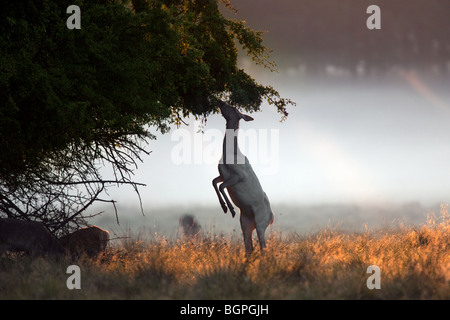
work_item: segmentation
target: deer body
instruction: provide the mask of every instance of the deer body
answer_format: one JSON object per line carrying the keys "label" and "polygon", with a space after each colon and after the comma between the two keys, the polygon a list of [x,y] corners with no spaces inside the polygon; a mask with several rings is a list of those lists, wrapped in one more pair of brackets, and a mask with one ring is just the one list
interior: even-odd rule
{"label": "deer body", "polygon": [[[225,135],[223,145],[223,154],[218,166],[219,176],[213,180],[213,185],[219,200],[225,214],[229,208],[234,218],[235,210],[224,190],[226,188],[232,201],[240,210],[240,223],[244,238],[245,249],[249,253],[253,252],[252,234],[256,228],[261,251],[265,246],[265,230],[273,222],[273,215],[268,198],[261,186],[261,185],[248,160],[239,149],[237,141],[237,132],[239,128],[239,121],[242,119],[249,121],[254,120],[250,116],[242,114],[235,108],[223,102],[219,102],[219,107],[223,115],[227,122]],[[222,183],[218,188],[217,185],[220,181]]]}
{"label": "deer body", "polygon": [[108,231],[96,226],[91,226],[89,227],[83,228],[76,231],[60,238],[59,241],[71,254],[80,255],[84,253],[90,257],[94,257],[100,254],[105,252],[110,236]]}
{"label": "deer body", "polygon": [[187,239],[192,239],[199,235],[201,230],[201,227],[197,220],[194,216],[189,214],[184,214],[179,220],[179,224],[182,230],[184,238]]}
{"label": "deer body", "polygon": [[42,223],[29,221],[25,221],[8,218],[2,218],[0,221],[0,256],[3,251],[23,251],[31,255],[44,255],[48,254],[57,255],[65,255],[65,250],[58,241],[45,227]]}

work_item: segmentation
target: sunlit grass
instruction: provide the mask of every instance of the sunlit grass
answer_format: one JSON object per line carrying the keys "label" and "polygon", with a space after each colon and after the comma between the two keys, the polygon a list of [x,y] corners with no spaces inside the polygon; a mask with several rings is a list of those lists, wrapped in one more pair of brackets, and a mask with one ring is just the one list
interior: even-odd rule
{"label": "sunlit grass", "polygon": [[[450,299],[450,221],[445,209],[439,217],[430,214],[426,225],[419,227],[400,226],[389,230],[367,230],[363,233],[347,233],[330,229],[306,236],[271,232],[264,256],[258,250],[249,257],[245,254],[241,240],[228,236],[205,235],[189,241],[177,240],[168,241],[165,237],[129,233],[125,239],[115,241],[104,255],[95,260],[84,258],[76,262],[65,261],[52,261],[10,255],[0,258],[0,298],[21,299],[196,299]],[[66,269],[69,264],[78,264],[81,269],[81,290],[69,290],[66,286]],[[369,265],[378,265],[381,271],[381,289],[369,290],[365,284],[369,275],[366,271]]]}

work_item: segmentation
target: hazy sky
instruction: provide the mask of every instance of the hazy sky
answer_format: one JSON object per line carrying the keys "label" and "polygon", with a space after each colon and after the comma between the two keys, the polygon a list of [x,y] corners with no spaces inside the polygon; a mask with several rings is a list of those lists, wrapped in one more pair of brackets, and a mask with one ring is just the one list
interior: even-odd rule
{"label": "hazy sky", "polygon": [[[254,121],[241,124],[241,136],[247,136],[247,144],[243,150],[248,156],[266,192],[273,203],[370,202],[382,201],[395,202],[419,201],[423,202],[448,202],[450,186],[450,144],[448,140],[450,136],[450,97],[443,91],[427,91],[430,97],[408,83],[400,81],[369,83],[348,82],[337,80],[324,83],[303,80],[289,88],[281,88],[284,95],[293,98],[297,103],[296,107],[291,108],[289,118],[283,123],[279,122],[280,116],[266,106],[264,112],[253,114]],[[145,203],[150,205],[179,204],[215,204],[217,200],[210,181],[218,175],[217,166],[220,154],[225,122],[221,116],[216,115],[209,118],[203,133],[197,133],[199,126],[192,121],[189,127],[175,128],[168,134],[150,143],[149,148],[152,152],[136,172],[136,179],[149,185],[140,191]],[[118,200],[125,201],[131,194],[120,189]],[[257,142],[257,148],[250,146],[248,142]],[[182,147],[186,154],[179,152]]]}
{"label": "hazy sky", "polygon": [[[446,65],[433,69],[433,60],[425,61],[424,65],[430,68],[426,74],[390,65],[382,76],[372,77],[366,64],[356,62],[350,72],[337,63],[348,59],[333,60],[328,52],[320,52],[320,46],[314,47],[310,56],[322,54],[320,77],[310,72],[304,54],[295,55],[300,45],[293,32],[288,38],[282,31],[310,27],[303,20],[294,20],[295,12],[283,10],[292,6],[295,1],[277,1],[278,11],[267,1],[248,1],[243,2],[240,17],[245,18],[250,26],[269,31],[268,35],[275,57],[289,56],[289,60],[281,61],[279,73],[270,73],[253,66],[245,58],[239,63],[259,81],[274,86],[282,95],[297,102],[297,106],[289,109],[290,116],[281,124],[279,115],[264,103],[262,112],[253,114],[254,121],[241,124],[241,137],[246,146],[241,148],[252,164],[271,202],[275,204],[345,203],[362,202],[404,202],[417,201],[423,203],[448,202],[450,198],[450,106],[449,77],[441,77]],[[217,166],[220,154],[225,121],[219,114],[209,117],[203,133],[197,133],[200,127],[191,120],[189,127],[174,128],[170,133],[150,142],[148,148],[152,152],[136,172],[136,181],[148,184],[140,191],[146,208],[169,205],[219,205],[210,181],[218,175]],[[138,200],[132,191],[124,187],[110,194],[121,203]],[[368,15],[363,11],[353,27],[367,33],[364,22]],[[379,48],[385,60],[389,60],[389,48]],[[296,7],[297,12],[305,13],[307,1],[303,1],[303,8]],[[180,149],[187,146],[191,153],[180,153]],[[256,2],[260,3],[256,10],[250,10]],[[356,1],[362,9],[366,2]],[[320,34],[326,40],[323,29]],[[353,43],[350,37],[346,43]],[[284,16],[289,12],[289,20]],[[353,26],[346,24],[347,30]],[[339,12],[345,15],[346,9]],[[335,36],[331,31],[330,39]]]}

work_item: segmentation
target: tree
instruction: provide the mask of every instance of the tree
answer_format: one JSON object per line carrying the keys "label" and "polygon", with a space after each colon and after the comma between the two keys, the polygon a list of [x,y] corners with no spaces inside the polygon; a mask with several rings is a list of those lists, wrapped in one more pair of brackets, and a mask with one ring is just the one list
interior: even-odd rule
{"label": "tree", "polygon": [[[133,169],[137,166],[146,141],[155,137],[149,131],[150,126],[165,133],[170,123],[179,123],[183,117],[191,115],[206,117],[215,111],[219,98],[248,111],[258,111],[264,99],[276,107],[283,117],[287,116],[286,107],[292,101],[282,98],[273,87],[260,85],[237,66],[237,41],[256,62],[270,68],[274,66],[268,59],[268,50],[262,43],[262,33],[250,29],[241,21],[226,19],[219,9],[219,0],[108,0],[72,1],[81,8],[81,30],[69,30],[66,26],[67,1],[26,0],[12,3],[4,2],[0,7],[0,213],[10,217],[43,221],[52,232],[64,232],[85,223],[84,210],[95,201],[114,201],[100,198],[102,193],[110,184],[130,184],[138,191],[139,184],[132,180]],[[110,164],[116,179],[106,180],[100,176],[99,167]],[[231,8],[229,1],[221,0],[225,7]]]}

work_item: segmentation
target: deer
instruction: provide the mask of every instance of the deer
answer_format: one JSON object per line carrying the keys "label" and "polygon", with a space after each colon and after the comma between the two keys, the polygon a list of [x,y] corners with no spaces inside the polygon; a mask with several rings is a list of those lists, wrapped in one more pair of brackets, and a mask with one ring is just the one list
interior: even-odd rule
{"label": "deer", "polygon": [[239,128],[239,120],[250,121],[254,120],[251,116],[241,113],[237,109],[224,102],[219,100],[218,105],[222,115],[226,121],[226,131],[223,142],[222,158],[220,160],[218,166],[219,176],[213,179],[212,183],[224,213],[229,209],[234,219],[236,212],[225,191],[226,188],[231,199],[235,205],[239,208],[240,214],[240,221],[246,253],[250,255],[253,251],[252,235],[255,228],[258,237],[261,253],[266,246],[265,241],[265,232],[268,226],[273,223],[274,216],[270,204],[269,200],[260,183],[247,158],[239,149],[237,136]]}
{"label": "deer", "polygon": [[6,251],[24,252],[32,256],[39,256],[52,255],[58,257],[65,255],[66,252],[54,235],[50,233],[42,223],[34,221],[26,221],[10,218],[0,218],[0,255]]}
{"label": "deer", "polygon": [[182,230],[184,238],[187,239],[193,239],[199,235],[201,230],[201,227],[196,218],[192,215],[188,214],[184,214],[179,220],[179,224]]}
{"label": "deer", "polygon": [[73,232],[60,238],[59,240],[61,244],[70,254],[78,256],[84,254],[85,254],[89,257],[94,257],[100,254],[105,252],[110,236],[108,231],[94,225],[95,226],[86,227]]}

